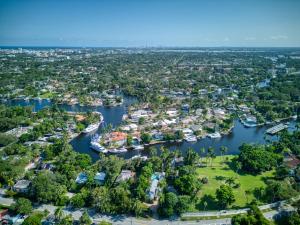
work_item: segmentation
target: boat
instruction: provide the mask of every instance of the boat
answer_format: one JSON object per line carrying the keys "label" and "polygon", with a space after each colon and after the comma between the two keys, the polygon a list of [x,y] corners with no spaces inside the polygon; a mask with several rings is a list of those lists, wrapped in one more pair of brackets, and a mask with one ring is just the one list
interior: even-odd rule
{"label": "boat", "polygon": [[100,122],[92,124],[91,124],[82,131],[82,133],[89,133],[93,131],[97,130],[100,124]]}
{"label": "boat", "polygon": [[101,145],[97,142],[91,142],[90,144],[90,148],[91,148],[96,151],[99,152],[106,153],[109,151],[106,149]]}
{"label": "boat", "polygon": [[218,132],[216,132],[214,133],[206,135],[211,138],[221,138],[221,134]]}
{"label": "boat", "polygon": [[136,155],[130,158],[131,160],[138,159],[142,159],[140,160],[145,161],[149,158],[146,156],[142,156],[139,154],[140,155]]}
{"label": "boat", "polygon": [[109,149],[108,152],[114,154],[124,153],[128,151],[127,150],[125,147],[122,147],[118,149],[114,148],[115,149]]}
{"label": "boat", "polygon": [[196,142],[197,140],[196,136],[192,135],[185,137],[185,139],[183,140],[190,142]]}
{"label": "boat", "polygon": [[144,146],[142,145],[136,145],[135,147],[134,145],[134,150],[144,150]]}

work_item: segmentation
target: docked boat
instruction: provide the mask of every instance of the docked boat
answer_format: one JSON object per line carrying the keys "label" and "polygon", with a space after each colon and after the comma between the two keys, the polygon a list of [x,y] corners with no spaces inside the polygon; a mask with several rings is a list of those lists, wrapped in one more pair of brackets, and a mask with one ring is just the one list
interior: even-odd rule
{"label": "docked boat", "polygon": [[144,146],[142,145],[136,145],[138,146],[134,146],[134,150],[144,150]]}
{"label": "docked boat", "polygon": [[196,142],[197,140],[196,136],[192,135],[188,136],[183,140],[190,142]]}
{"label": "docked boat", "polygon": [[140,160],[145,161],[149,158],[146,156],[142,156],[139,154],[140,155],[136,155],[130,158],[131,160],[138,159],[142,159]]}
{"label": "docked boat", "polygon": [[99,125],[104,121],[102,114],[99,112],[94,112],[94,113],[99,115],[99,122],[92,124],[91,124],[82,131],[82,133],[89,133],[98,129]]}
{"label": "docked boat", "polygon": [[90,144],[90,148],[91,148],[96,151],[99,152],[106,153],[109,151],[106,149],[101,145],[97,142],[91,142]]}
{"label": "docked boat", "polygon": [[117,148],[111,149],[109,149],[108,152],[114,154],[124,153],[128,151],[127,150],[125,147],[123,147],[116,149]]}
{"label": "docked boat", "polygon": [[97,130],[100,124],[100,122],[92,124],[91,124],[82,131],[82,133],[89,133],[93,131]]}
{"label": "docked boat", "polygon": [[216,132],[214,133],[206,135],[211,138],[221,138],[221,134],[218,132]]}

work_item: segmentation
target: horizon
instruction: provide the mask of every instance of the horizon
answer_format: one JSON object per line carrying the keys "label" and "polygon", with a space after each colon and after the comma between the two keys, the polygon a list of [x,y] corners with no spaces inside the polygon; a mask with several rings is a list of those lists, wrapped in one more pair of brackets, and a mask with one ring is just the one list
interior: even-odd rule
{"label": "horizon", "polygon": [[47,0],[41,1],[31,0],[25,1],[9,0],[0,0],[0,46],[47,47],[90,47],[161,48],[185,47],[189,48],[226,47],[256,48],[263,47],[300,47],[300,15],[297,11],[300,7],[300,2],[295,0],[282,1],[278,0],[251,1],[247,0],[241,2],[233,0],[220,1],[214,0],[210,1],[204,0],[200,1],[192,0],[184,1],[176,0],[172,1],[168,0],[161,1],[157,0],[147,1],[130,0],[125,2],[120,0],[106,1],[99,1],[91,0],[87,2],[82,0],[74,1],[67,0],[63,1],[53,1]]}

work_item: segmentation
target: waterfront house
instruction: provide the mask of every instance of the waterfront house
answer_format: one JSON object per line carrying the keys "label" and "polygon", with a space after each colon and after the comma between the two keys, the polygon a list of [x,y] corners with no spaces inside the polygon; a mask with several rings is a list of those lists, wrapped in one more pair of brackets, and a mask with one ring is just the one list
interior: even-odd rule
{"label": "waterfront house", "polygon": [[117,177],[116,182],[120,182],[128,180],[131,178],[133,178],[135,175],[135,173],[129,170],[122,170],[119,176]]}
{"label": "waterfront house", "polygon": [[94,178],[95,183],[99,185],[103,185],[105,181],[106,175],[107,174],[103,172],[100,172],[96,173],[96,174]]}
{"label": "waterfront house", "polygon": [[147,196],[150,202],[151,202],[156,199],[159,191],[159,187],[158,186],[159,182],[163,177],[164,179],[165,174],[164,173],[156,172],[153,175],[152,173],[151,179],[151,183],[149,189],[147,193]]}
{"label": "waterfront house", "polygon": [[109,140],[110,144],[121,146],[125,144],[127,140],[127,134],[123,132],[112,132],[110,135],[110,136]]}
{"label": "waterfront house", "polygon": [[21,193],[27,193],[29,191],[31,183],[31,181],[27,180],[20,180],[13,186],[13,190],[16,192]]}

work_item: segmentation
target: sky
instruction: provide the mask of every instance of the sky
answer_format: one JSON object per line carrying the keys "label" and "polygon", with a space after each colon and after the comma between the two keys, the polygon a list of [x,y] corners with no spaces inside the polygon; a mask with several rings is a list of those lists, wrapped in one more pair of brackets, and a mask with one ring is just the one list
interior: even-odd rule
{"label": "sky", "polygon": [[222,46],[243,47],[300,47],[300,0],[0,0],[0,46],[46,46],[103,47],[216,47]]}

